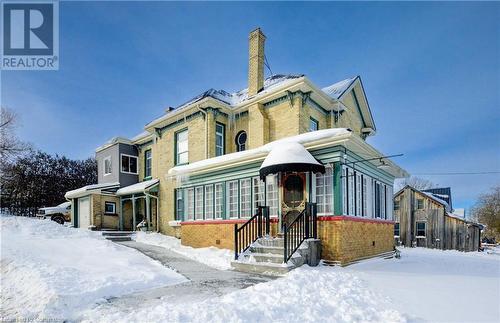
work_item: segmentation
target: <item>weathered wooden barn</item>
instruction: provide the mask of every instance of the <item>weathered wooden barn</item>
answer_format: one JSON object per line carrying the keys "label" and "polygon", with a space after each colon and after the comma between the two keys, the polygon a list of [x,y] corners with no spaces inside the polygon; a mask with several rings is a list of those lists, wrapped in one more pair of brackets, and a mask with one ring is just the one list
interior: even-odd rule
{"label": "weathered wooden barn", "polygon": [[482,225],[467,220],[457,216],[452,213],[451,204],[451,191],[449,188],[442,190],[447,192],[446,196],[441,196],[436,190],[430,191],[421,191],[407,185],[394,195],[394,212],[395,230],[394,234],[397,245],[402,245],[410,247],[421,247],[443,249],[454,249],[462,251],[477,251],[480,247],[480,237]]}

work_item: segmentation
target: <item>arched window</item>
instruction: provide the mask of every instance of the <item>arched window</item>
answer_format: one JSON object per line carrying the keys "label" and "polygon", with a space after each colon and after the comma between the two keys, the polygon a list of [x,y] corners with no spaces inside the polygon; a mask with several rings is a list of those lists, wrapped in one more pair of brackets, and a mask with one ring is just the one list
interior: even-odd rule
{"label": "arched window", "polygon": [[247,135],[245,131],[240,131],[237,135],[235,139],[236,146],[236,150],[239,152],[240,151],[244,151],[246,148]]}

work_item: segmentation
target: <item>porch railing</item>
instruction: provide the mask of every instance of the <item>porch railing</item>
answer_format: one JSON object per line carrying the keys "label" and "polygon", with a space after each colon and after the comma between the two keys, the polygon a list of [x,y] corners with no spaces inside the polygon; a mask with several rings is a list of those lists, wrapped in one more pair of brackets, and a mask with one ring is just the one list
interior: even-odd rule
{"label": "porch railing", "polygon": [[254,242],[259,238],[263,237],[263,235],[269,235],[270,231],[269,206],[258,206],[257,213],[249,219],[249,220],[239,227],[238,228],[238,224],[234,224],[235,248],[235,260],[238,260],[238,255],[246,251],[250,246]]}
{"label": "porch railing", "polygon": [[288,261],[306,239],[312,238],[317,239],[317,207],[316,203],[306,203],[305,209],[289,224],[283,226],[284,246],[284,263],[287,263]]}

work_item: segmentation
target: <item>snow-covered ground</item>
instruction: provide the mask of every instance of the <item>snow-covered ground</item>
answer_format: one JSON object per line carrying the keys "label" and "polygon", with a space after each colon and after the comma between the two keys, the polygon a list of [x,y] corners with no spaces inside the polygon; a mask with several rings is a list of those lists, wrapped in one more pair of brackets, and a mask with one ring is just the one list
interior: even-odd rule
{"label": "snow-covered ground", "polygon": [[141,290],[180,283],[186,281],[184,277],[132,249],[115,244],[102,238],[100,233],[66,227],[49,220],[6,216],[0,216],[1,242],[1,319],[25,318],[38,319],[48,318],[63,319],[76,319],[86,310],[106,298],[115,297]]}
{"label": "snow-covered ground", "polygon": [[500,254],[498,246],[494,252],[473,252],[445,251],[420,248],[403,248],[401,260],[389,260],[377,259],[360,263],[344,268],[344,271],[355,275],[367,283],[370,289],[379,291],[390,298],[395,308],[400,311],[428,321],[441,322],[500,322]]}
{"label": "snow-covered ground", "polygon": [[[279,279],[259,284],[224,295],[195,299],[191,302],[175,302],[171,296],[167,301],[144,302],[132,311],[109,303],[104,306],[96,306],[107,298],[184,281],[183,277],[133,250],[106,241],[97,233],[63,227],[51,222],[21,218],[1,217],[2,241],[2,317],[46,317],[70,319],[81,318],[91,322],[161,322],[165,321],[182,322],[260,322],[264,321],[291,322],[331,321],[338,322],[402,322],[406,321],[459,322],[500,322],[500,253],[498,248],[490,253],[447,251],[424,249],[402,249],[402,259],[375,259],[342,268],[322,266],[313,268],[304,266]],[[195,249],[182,246],[177,239],[156,234],[137,233],[137,241],[161,246],[214,267],[228,269],[232,256],[230,251],[213,248]]]}
{"label": "snow-covered ground", "polygon": [[201,248],[194,248],[186,246],[182,246],[179,239],[161,234],[157,233],[151,233],[137,232],[134,239],[138,242],[159,246],[166,248],[182,255],[211,267],[222,270],[227,270],[232,268],[230,263],[234,256],[234,252],[226,249],[220,249],[215,247]]}

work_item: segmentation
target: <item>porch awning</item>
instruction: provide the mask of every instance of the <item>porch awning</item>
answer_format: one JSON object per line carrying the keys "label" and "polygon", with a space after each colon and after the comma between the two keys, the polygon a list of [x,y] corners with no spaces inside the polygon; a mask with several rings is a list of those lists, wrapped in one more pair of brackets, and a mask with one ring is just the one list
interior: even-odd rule
{"label": "porch awning", "polygon": [[85,196],[92,193],[98,193],[102,191],[114,191],[119,188],[120,184],[121,183],[115,182],[111,183],[105,183],[88,185],[65,193],[65,198],[67,199],[71,199],[80,197]]}
{"label": "porch awning", "polygon": [[157,179],[153,179],[141,182],[121,188],[115,193],[119,196],[121,196],[142,193],[143,193],[155,187],[159,184],[159,180]]}
{"label": "porch awning", "polygon": [[285,171],[290,172],[304,172],[325,173],[325,167],[306,150],[302,144],[295,142],[283,142],[283,143],[274,147],[273,148],[263,162],[259,171],[261,179],[265,179],[267,175]]}

